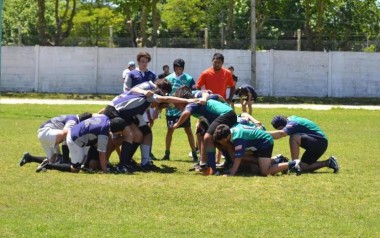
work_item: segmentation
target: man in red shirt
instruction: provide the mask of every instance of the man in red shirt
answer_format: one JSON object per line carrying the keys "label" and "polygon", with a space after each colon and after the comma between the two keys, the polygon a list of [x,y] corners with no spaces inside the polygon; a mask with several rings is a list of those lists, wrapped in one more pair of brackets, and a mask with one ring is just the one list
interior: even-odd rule
{"label": "man in red shirt", "polygon": [[[212,61],[212,67],[209,68],[202,72],[196,84],[197,89],[201,89],[204,86],[206,90],[211,90],[215,94],[219,94],[229,102],[231,101],[234,94],[235,88],[235,83],[233,79],[232,74],[228,69],[222,67],[224,62],[224,56],[220,53],[214,53]],[[226,98],[226,91],[227,87],[231,87],[229,98]]]}

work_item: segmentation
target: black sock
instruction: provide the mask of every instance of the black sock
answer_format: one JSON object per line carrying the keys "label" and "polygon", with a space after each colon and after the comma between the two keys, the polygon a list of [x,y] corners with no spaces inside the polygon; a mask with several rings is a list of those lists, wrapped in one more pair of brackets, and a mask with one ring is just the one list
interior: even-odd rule
{"label": "black sock", "polygon": [[122,144],[121,151],[119,159],[119,166],[124,166],[131,163],[132,157],[134,153],[134,143],[132,144],[128,142],[123,142]]}
{"label": "black sock", "polygon": [[69,153],[69,149],[67,145],[63,145],[61,146],[62,152],[62,157],[63,155],[62,159],[63,157],[62,163],[69,163],[70,161]]}
{"label": "black sock", "polygon": [[29,159],[29,163],[30,162],[42,163],[43,161],[44,160],[48,158],[46,157],[42,157],[34,156],[30,155],[28,161]]}
{"label": "black sock", "polygon": [[132,145],[131,156],[131,160],[133,156],[140,145],[140,143],[135,143],[135,141]]}
{"label": "black sock", "polygon": [[46,169],[51,169],[60,171],[65,172],[71,172],[71,165],[69,164],[48,164],[47,166],[46,164]]}

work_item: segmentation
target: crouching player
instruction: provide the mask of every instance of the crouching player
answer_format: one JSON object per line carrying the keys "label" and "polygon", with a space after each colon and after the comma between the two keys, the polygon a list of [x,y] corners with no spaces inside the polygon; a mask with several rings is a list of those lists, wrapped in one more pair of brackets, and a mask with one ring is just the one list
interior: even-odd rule
{"label": "crouching player", "polygon": [[[202,156],[200,164],[201,166],[207,162],[208,167],[211,168],[210,174],[218,175],[218,171],[216,169],[216,162],[215,158],[216,152],[213,140],[213,134],[217,126],[221,124],[225,124],[229,126],[233,126],[237,120],[237,115],[229,105],[213,99],[208,99],[204,105],[197,103],[190,103],[186,105],[182,104],[177,104],[176,108],[182,111],[181,115],[177,122],[172,127],[176,129],[192,115],[198,118],[202,118],[206,119],[209,125],[205,134],[203,138],[204,142],[204,146],[202,146],[202,150],[201,154]],[[175,92],[174,96],[184,98],[192,98],[193,96],[190,88],[186,86],[182,86]]]}
{"label": "crouching player", "polygon": [[[47,159],[52,163],[65,163],[69,162],[69,158],[67,145],[65,143],[66,136],[71,127],[80,122],[91,117],[93,115],[88,112],[82,114],[76,115],[63,115],[57,116],[48,120],[42,124],[38,130],[38,138],[44,151],[47,157],[33,156],[26,151],[20,161],[19,165],[22,166],[27,163],[33,162],[40,163]],[[62,142],[62,150],[63,154],[62,155],[59,146]]]}
{"label": "crouching player", "polygon": [[254,156],[251,154],[246,154],[246,150],[252,149],[255,151],[255,155],[258,159],[258,163],[260,172],[262,176],[272,175],[285,170],[299,167],[299,160],[289,162],[274,164],[271,158],[274,144],[273,139],[270,134],[262,130],[250,126],[239,124],[237,124],[230,129],[230,127],[226,125],[219,125],[216,129],[213,135],[214,141],[225,148],[234,148],[234,162],[229,175],[235,175],[243,159],[244,160],[253,160]]}
{"label": "crouching player", "polygon": [[98,115],[81,122],[71,128],[67,135],[67,144],[70,150],[71,164],[51,164],[47,159],[37,168],[36,172],[40,172],[44,169],[51,169],[69,172],[79,172],[82,166],[86,161],[86,159],[90,146],[96,146],[99,154],[100,167],[103,173],[107,173],[107,169],[106,150],[109,138],[114,134],[122,133],[125,127],[126,127],[125,122],[122,118],[117,117],[110,120],[106,115]]}
{"label": "crouching player", "polygon": [[317,161],[325,152],[328,146],[328,140],[325,134],[317,124],[308,119],[296,116],[286,117],[282,115],[276,115],[271,122],[276,131],[268,131],[274,139],[279,139],[289,135],[289,140],[291,156],[293,160],[299,160],[300,148],[306,149],[305,150],[301,158],[300,167],[302,171],[308,172],[312,172],[323,167],[330,167],[336,174],[339,170],[339,166],[336,159],[333,155],[324,161]]}

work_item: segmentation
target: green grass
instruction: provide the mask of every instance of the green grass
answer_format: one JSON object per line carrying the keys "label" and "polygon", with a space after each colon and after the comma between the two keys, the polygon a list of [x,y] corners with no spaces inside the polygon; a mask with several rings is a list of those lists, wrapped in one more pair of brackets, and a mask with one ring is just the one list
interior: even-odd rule
{"label": "green grass", "polygon": [[[96,111],[101,107],[94,105],[0,105],[0,162],[1,168],[0,201],[0,233],[2,237],[207,237],[380,237],[380,178],[377,166],[379,161],[380,111],[334,109],[327,111],[283,109],[254,109],[255,116],[271,130],[270,121],[274,114],[297,115],[312,119],[321,126],[329,138],[329,147],[324,158],[334,154],[340,160],[341,172],[334,175],[330,169],[322,169],[314,174],[269,176],[206,177],[188,171],[192,164],[188,155],[190,151],[185,134],[181,131],[175,132],[172,149],[171,161],[157,161],[156,164],[165,168],[163,173],[136,173],[132,175],[71,174],[54,171],[35,173],[36,164],[17,165],[24,150],[36,155],[44,155],[36,135],[37,128],[47,119],[60,114]],[[158,119],[154,127],[154,154],[161,158],[164,152],[165,130],[164,119]],[[274,154],[281,153],[289,156],[288,141],[283,139],[275,142]],[[113,154],[111,162],[116,163],[117,159]],[[137,152],[136,160],[141,160]]]}

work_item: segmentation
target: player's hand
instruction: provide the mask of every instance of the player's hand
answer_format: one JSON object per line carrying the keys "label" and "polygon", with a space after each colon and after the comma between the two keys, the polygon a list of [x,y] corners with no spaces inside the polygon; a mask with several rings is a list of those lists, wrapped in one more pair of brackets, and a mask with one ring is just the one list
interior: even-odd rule
{"label": "player's hand", "polygon": [[146,91],[145,91],[144,95],[148,97],[152,96],[154,93],[150,90]]}
{"label": "player's hand", "polygon": [[176,124],[173,124],[172,128],[175,129],[177,129],[179,127],[178,123],[174,123]]}

